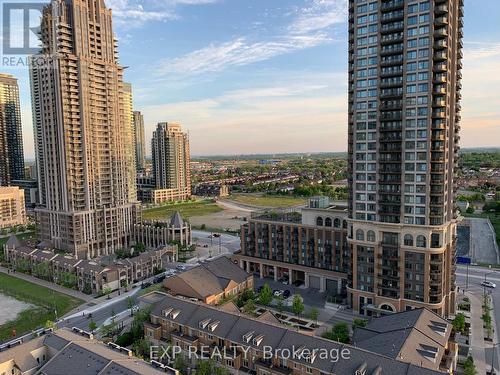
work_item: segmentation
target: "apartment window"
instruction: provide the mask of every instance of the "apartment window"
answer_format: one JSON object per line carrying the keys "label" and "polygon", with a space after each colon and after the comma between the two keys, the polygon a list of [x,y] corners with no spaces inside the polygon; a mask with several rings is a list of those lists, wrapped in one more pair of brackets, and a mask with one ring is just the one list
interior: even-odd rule
{"label": "apartment window", "polygon": [[413,236],[409,234],[406,234],[404,237],[404,245],[407,246],[413,246]]}
{"label": "apartment window", "polygon": [[422,235],[418,235],[416,241],[416,246],[421,248],[425,248],[426,246],[426,240],[425,236]]}

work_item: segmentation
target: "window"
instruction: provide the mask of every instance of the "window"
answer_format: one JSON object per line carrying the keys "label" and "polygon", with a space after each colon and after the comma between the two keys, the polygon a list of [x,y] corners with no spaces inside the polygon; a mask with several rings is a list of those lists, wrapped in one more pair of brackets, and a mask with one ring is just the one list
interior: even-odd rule
{"label": "window", "polygon": [[375,232],[371,230],[370,229],[367,233],[367,241],[371,242],[375,242],[376,240]]}
{"label": "window", "polygon": [[341,224],[340,219],[336,218],[334,220],[334,227],[339,228],[340,228]]}
{"label": "window", "polygon": [[316,220],[316,225],[319,226],[323,226],[323,219],[322,217],[318,217]]}
{"label": "window", "polygon": [[328,227],[332,227],[332,219],[330,218],[326,218],[325,221],[325,226]]}
{"label": "window", "polygon": [[413,246],[413,236],[410,234],[406,234],[404,237],[404,245],[407,246]]}
{"label": "window", "polygon": [[426,246],[426,237],[422,235],[418,235],[416,241],[416,246],[421,248],[425,248]]}
{"label": "window", "polygon": [[364,234],[363,230],[359,229],[356,232],[356,240],[364,241]]}

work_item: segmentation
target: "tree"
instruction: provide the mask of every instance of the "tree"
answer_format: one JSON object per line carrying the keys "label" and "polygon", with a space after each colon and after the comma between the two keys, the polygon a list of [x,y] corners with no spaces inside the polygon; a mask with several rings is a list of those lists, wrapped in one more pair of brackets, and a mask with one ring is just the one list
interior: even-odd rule
{"label": "tree", "polygon": [[51,320],[47,320],[44,327],[46,328],[44,329],[48,329],[55,330],[56,328],[56,324]]}
{"label": "tree", "polygon": [[469,214],[474,214],[475,211],[473,207],[471,206],[470,206],[466,209],[466,213]]}
{"label": "tree", "polygon": [[91,320],[88,325],[88,327],[91,333],[95,333],[94,332],[97,328],[97,324],[92,320]]}
{"label": "tree", "polygon": [[269,285],[266,283],[261,290],[259,294],[259,297],[260,303],[266,306],[267,306],[272,302],[273,298],[273,292]]}
{"label": "tree", "polygon": [[141,358],[147,358],[150,354],[150,352],[151,342],[147,339],[145,337],[134,342],[133,346],[132,346],[134,354],[138,357]]}
{"label": "tree", "polygon": [[246,288],[238,297],[236,301],[237,306],[240,308],[244,306],[246,302],[250,299],[255,299],[255,295],[253,290],[248,288]]}
{"label": "tree", "polygon": [[283,296],[280,295],[280,296],[276,298],[277,303],[276,307],[277,307],[278,312],[282,313],[284,309],[284,300]]}
{"label": "tree", "polygon": [[466,328],[466,324],[465,315],[462,313],[457,313],[455,317],[452,322],[453,330],[454,328],[455,332],[462,333],[464,333]]}
{"label": "tree", "polygon": [[297,294],[293,296],[292,305],[292,309],[294,313],[298,316],[303,312],[305,307],[301,296]]}
{"label": "tree", "polygon": [[309,315],[310,319],[317,323],[318,317],[319,317],[319,313],[318,309],[314,308],[312,308],[309,313]]}
{"label": "tree", "polygon": [[368,322],[364,319],[359,318],[355,318],[352,325],[353,327],[353,329],[358,328],[366,327],[367,323]]}
{"label": "tree", "polygon": [[464,374],[467,375],[476,375],[477,373],[474,362],[473,358],[470,355],[465,362],[464,365]]}
{"label": "tree", "polygon": [[107,296],[107,299],[110,299],[111,298],[110,295],[112,291],[113,290],[109,287],[105,287],[102,291],[103,295]]}
{"label": "tree", "polygon": [[254,300],[250,299],[244,304],[243,310],[246,314],[253,315],[255,311],[255,307],[256,308]]}
{"label": "tree", "polygon": [[339,323],[332,327],[330,331],[326,331],[323,335],[323,337],[333,341],[337,341],[343,343],[349,343],[349,326],[345,323]]}
{"label": "tree", "polygon": [[134,314],[133,310],[134,306],[134,302],[132,298],[130,296],[128,297],[127,298],[127,308],[130,309],[130,316],[133,316]]}
{"label": "tree", "polygon": [[216,366],[215,362],[212,360],[200,360],[197,362],[196,369],[196,375],[229,375],[230,373],[227,369],[220,367]]}

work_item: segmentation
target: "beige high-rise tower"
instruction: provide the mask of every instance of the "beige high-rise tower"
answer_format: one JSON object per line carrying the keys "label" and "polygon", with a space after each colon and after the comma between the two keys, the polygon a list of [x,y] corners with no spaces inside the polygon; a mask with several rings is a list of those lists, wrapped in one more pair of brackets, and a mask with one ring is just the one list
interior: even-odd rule
{"label": "beige high-rise tower", "polygon": [[135,139],[136,159],[136,167],[138,171],[144,170],[145,166],[145,143],[144,122],[144,118],[143,114],[139,111],[133,111],[133,119]]}
{"label": "beige high-rise tower", "polygon": [[433,0],[427,1],[405,0],[349,0],[349,168],[350,191],[349,204],[349,241],[351,249],[351,268],[348,291],[353,309],[362,314],[380,313],[426,307],[445,317],[455,312],[455,261],[456,219],[454,174],[457,161],[460,119],[463,0]]}
{"label": "beige high-rise tower", "polygon": [[156,130],[153,132],[152,145],[153,172],[156,186],[155,194],[158,195],[163,191],[164,199],[158,197],[154,199],[155,201],[168,200],[183,200],[188,199],[191,195],[190,153],[188,134],[183,132],[180,124],[170,123],[159,123]]}
{"label": "beige high-rise tower", "polygon": [[133,143],[131,139],[130,109],[126,95],[127,89],[123,82],[123,69],[118,62],[117,44],[113,34],[111,10],[106,8],[103,0],[53,0],[43,10],[40,35],[43,47],[40,53],[33,58],[31,73],[32,98],[36,151],[39,179],[40,201],[36,210],[40,239],[51,242],[57,248],[72,252],[79,258],[92,257],[111,253],[130,244],[133,226],[139,215],[139,207],[134,192],[135,180],[130,178],[131,159]]}

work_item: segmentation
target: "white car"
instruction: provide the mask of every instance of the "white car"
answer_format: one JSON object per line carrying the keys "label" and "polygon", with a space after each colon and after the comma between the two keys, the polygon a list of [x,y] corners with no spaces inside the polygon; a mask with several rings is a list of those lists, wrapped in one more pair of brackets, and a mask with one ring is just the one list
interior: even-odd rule
{"label": "white car", "polygon": [[483,287],[492,288],[496,288],[496,284],[489,281],[485,281],[481,282],[481,284]]}
{"label": "white car", "polygon": [[277,297],[283,296],[284,292],[284,290],[277,290],[275,291],[274,292],[274,296]]}

